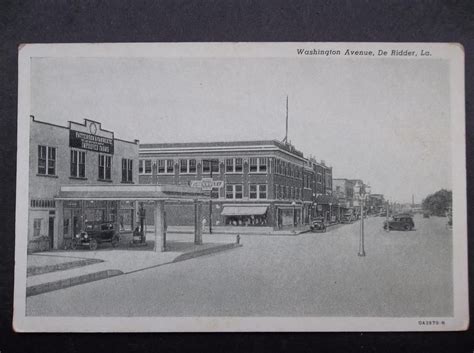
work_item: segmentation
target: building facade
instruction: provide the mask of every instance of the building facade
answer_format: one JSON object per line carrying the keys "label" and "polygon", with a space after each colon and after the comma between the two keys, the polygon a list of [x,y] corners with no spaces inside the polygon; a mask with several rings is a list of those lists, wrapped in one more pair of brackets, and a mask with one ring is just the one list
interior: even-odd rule
{"label": "building facade", "polygon": [[[83,197],[71,200],[59,200],[61,189],[70,186],[109,185],[117,185],[138,183],[138,140],[128,141],[115,138],[113,132],[103,129],[100,122],[85,119],[83,123],[69,122],[68,127],[38,121],[31,117],[30,126],[29,167],[29,192],[28,247],[30,252],[50,248],[61,248],[84,226],[84,222],[89,220],[119,223],[123,227],[133,228],[135,210],[133,202],[110,200],[87,200]],[[88,191],[83,191],[85,197]]]}
{"label": "building facade", "polygon": [[[196,143],[139,144],[139,184],[155,184],[194,185],[198,182],[203,184],[211,182],[214,186],[210,192],[211,200],[204,208],[208,210],[207,217],[203,220],[204,224],[211,222],[213,226],[266,226],[276,229],[295,226],[309,222],[313,197],[312,187],[313,173],[307,166],[307,162],[302,153],[291,145],[274,140],[250,141]],[[169,205],[167,209],[167,218],[170,225],[184,225],[189,223],[192,217],[189,209],[183,205]]]}

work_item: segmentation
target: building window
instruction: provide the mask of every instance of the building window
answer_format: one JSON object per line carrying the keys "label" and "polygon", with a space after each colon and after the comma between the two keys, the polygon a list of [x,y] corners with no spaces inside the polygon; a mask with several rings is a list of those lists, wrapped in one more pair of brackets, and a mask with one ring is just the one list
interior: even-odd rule
{"label": "building window", "polygon": [[261,157],[259,158],[250,158],[250,167],[249,171],[253,173],[259,172],[263,173],[267,172],[267,165],[268,159],[265,157]]}
{"label": "building window", "polygon": [[55,200],[45,199],[32,199],[30,202],[30,207],[33,208],[55,208]]}
{"label": "building window", "polygon": [[129,159],[122,159],[122,182],[133,182],[133,160]]}
{"label": "building window", "polygon": [[226,199],[242,199],[243,197],[243,188],[242,184],[227,184],[226,187]]}
{"label": "building window", "polygon": [[182,159],[179,161],[180,169],[180,173],[183,174],[188,173],[188,160]]}
{"label": "building window", "polygon": [[172,160],[167,160],[167,173],[173,173],[174,171],[174,161]]}
{"label": "building window", "polygon": [[41,228],[42,219],[40,218],[35,218],[33,224],[33,236],[36,237],[40,236]]}
{"label": "building window", "polygon": [[179,161],[180,169],[180,173],[183,174],[187,174],[196,173],[196,160],[194,159],[182,159]]}
{"label": "building window", "polygon": [[71,177],[81,178],[85,178],[85,151],[83,151],[71,150],[71,166],[70,170],[71,174]]}
{"label": "building window", "polygon": [[98,179],[101,180],[111,180],[111,156],[107,155],[99,154],[98,159],[99,157],[98,170]]}
{"label": "building window", "polygon": [[322,182],[322,177],[321,173],[318,173],[317,176],[317,182],[320,183]]}
{"label": "building window", "polygon": [[267,170],[267,165],[268,159],[266,157],[263,157],[259,158],[259,172],[266,172]]}
{"label": "building window", "polygon": [[259,190],[259,199],[266,199],[267,197],[267,185],[265,184],[260,184],[259,186],[258,184]]}
{"label": "building window", "polygon": [[151,159],[143,159],[139,160],[139,174],[152,174],[152,163]]}
{"label": "building window", "polygon": [[220,198],[219,197],[219,189],[217,188],[212,188],[211,193],[211,198],[216,199]]}
{"label": "building window", "polygon": [[189,173],[196,173],[196,161],[195,159],[191,159],[190,161],[189,159]]}
{"label": "building window", "polygon": [[257,185],[255,184],[250,184],[249,187],[249,198],[252,199],[256,199],[258,198],[257,189]]}
{"label": "building window", "polygon": [[277,184],[275,184],[274,187],[273,198],[276,199],[278,198],[278,192],[279,188]]}
{"label": "building window", "polygon": [[226,172],[231,173],[241,173],[243,169],[242,164],[243,166],[242,159],[243,158],[229,158],[225,160],[226,166]]}
{"label": "building window", "polygon": [[215,173],[219,173],[219,160],[217,159],[208,159],[202,161],[202,172],[205,173],[210,173],[212,166],[212,172]]}
{"label": "building window", "polygon": [[38,148],[38,174],[43,175],[50,175],[55,176],[56,166],[56,148],[54,147],[43,146],[39,145]]}
{"label": "building window", "polygon": [[166,172],[165,164],[165,160],[158,160],[157,163],[157,173],[162,174]]}

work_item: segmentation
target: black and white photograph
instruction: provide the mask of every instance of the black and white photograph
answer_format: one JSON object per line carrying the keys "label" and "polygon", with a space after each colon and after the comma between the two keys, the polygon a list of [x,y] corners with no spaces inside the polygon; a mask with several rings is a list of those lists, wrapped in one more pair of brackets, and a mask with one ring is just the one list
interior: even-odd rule
{"label": "black and white photograph", "polygon": [[469,324],[468,296],[464,84],[464,53],[461,45],[453,43],[211,43],[27,44],[19,48],[19,75],[14,328],[21,332],[137,332],[311,331],[443,331],[466,330]]}

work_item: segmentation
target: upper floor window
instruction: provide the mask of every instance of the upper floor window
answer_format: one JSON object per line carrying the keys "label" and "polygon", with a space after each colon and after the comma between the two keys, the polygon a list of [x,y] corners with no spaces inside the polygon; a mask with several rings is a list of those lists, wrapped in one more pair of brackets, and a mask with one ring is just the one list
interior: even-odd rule
{"label": "upper floor window", "polygon": [[212,167],[212,172],[214,173],[218,173],[219,171],[219,160],[217,159],[207,159],[202,161],[202,172],[205,173],[210,173]]}
{"label": "upper floor window", "polygon": [[109,155],[99,154],[98,159],[98,179],[101,180],[111,180],[111,167],[112,157]]}
{"label": "upper floor window", "polygon": [[56,153],[57,147],[52,147],[38,145],[38,174],[43,175],[56,175]]}
{"label": "upper floor window", "polygon": [[267,164],[268,160],[266,157],[262,157],[256,158],[257,157],[254,157],[250,158],[250,166],[249,171],[252,172],[267,172]]}
{"label": "upper floor window", "polygon": [[133,182],[133,160],[131,159],[124,159],[126,158],[122,159],[122,182]]}
{"label": "upper floor window", "polygon": [[230,158],[226,159],[226,172],[231,173],[241,173],[243,169],[242,164],[242,158]]}
{"label": "upper floor window", "polygon": [[180,167],[180,173],[183,174],[196,173],[196,160],[194,159],[181,159],[179,163]]}
{"label": "upper floor window", "polygon": [[152,160],[150,159],[140,159],[139,162],[139,174],[152,174]]}
{"label": "upper floor window", "polygon": [[70,173],[71,177],[84,178],[85,178],[85,159],[86,155],[85,151],[83,151],[71,150],[71,160]]}
{"label": "upper floor window", "polygon": [[243,189],[242,184],[227,184],[226,187],[226,196],[225,194],[226,199],[242,199],[243,197]]}
{"label": "upper floor window", "polygon": [[157,172],[158,174],[173,173],[174,171],[174,160],[157,160]]}

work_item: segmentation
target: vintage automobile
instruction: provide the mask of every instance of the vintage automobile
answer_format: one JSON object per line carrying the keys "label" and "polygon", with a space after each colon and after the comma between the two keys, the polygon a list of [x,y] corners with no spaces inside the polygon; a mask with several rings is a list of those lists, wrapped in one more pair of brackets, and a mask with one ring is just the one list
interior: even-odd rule
{"label": "vintage automobile", "polygon": [[114,227],[114,223],[110,222],[94,221],[86,221],[85,223],[84,230],[80,231],[74,238],[71,245],[72,249],[76,249],[78,247],[89,247],[90,250],[96,250],[99,243],[110,242],[114,248],[119,244],[119,237]]}
{"label": "vintage automobile", "polygon": [[314,233],[322,232],[326,232],[326,226],[324,222],[324,218],[320,217],[322,218],[316,218],[312,220],[310,228],[311,232],[316,232]]}
{"label": "vintage automobile", "polygon": [[398,230],[411,231],[415,226],[413,219],[413,217],[409,214],[400,214],[394,216],[389,220],[384,222],[383,228],[386,230]]}
{"label": "vintage automobile", "polygon": [[353,213],[346,213],[342,215],[341,219],[341,223],[347,224],[349,223],[353,223],[355,221],[355,217]]}
{"label": "vintage automobile", "polygon": [[423,218],[430,218],[430,216],[429,212],[424,212],[423,214]]}

